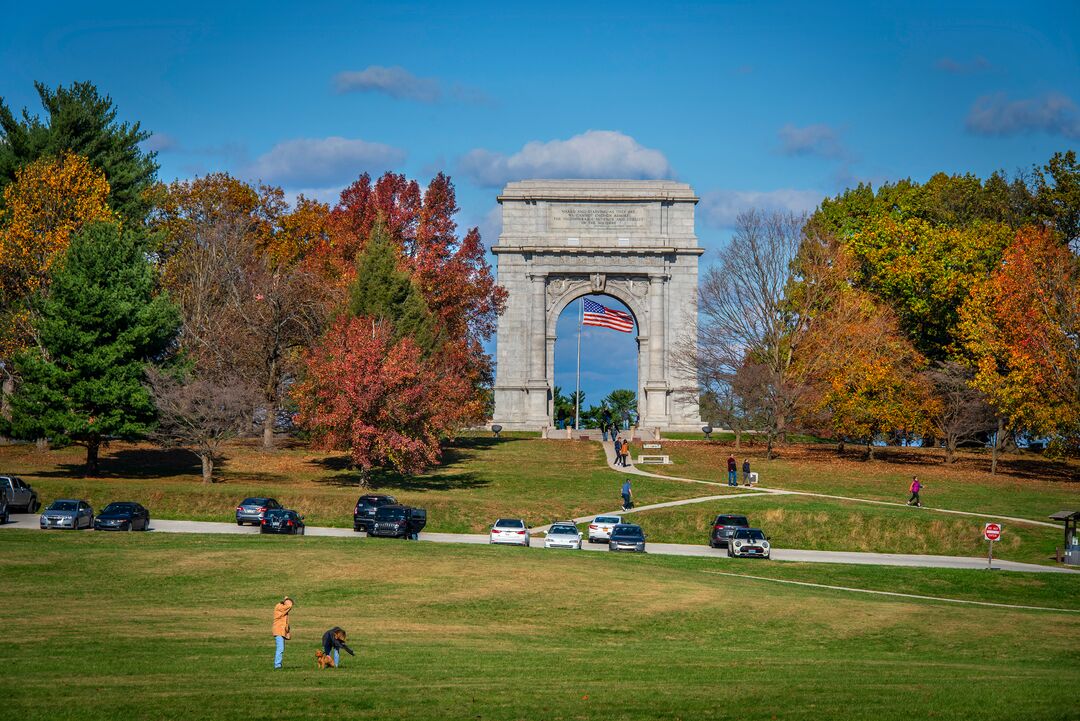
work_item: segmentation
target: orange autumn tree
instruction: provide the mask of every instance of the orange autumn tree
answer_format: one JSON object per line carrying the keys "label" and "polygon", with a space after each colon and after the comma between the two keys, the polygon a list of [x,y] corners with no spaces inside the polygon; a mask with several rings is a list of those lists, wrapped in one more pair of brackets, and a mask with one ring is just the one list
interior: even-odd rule
{"label": "orange autumn tree", "polygon": [[14,379],[10,372],[13,355],[31,342],[33,334],[29,301],[46,288],[50,271],[57,260],[63,256],[74,233],[90,222],[111,220],[115,217],[108,205],[110,187],[103,173],[92,167],[86,158],[66,151],[57,156],[43,157],[17,171],[13,182],[5,187],[3,193],[3,209],[0,213],[0,361],[4,374],[4,390],[0,393],[6,418],[6,399],[13,389]]}
{"label": "orange autumn tree", "polygon": [[985,394],[1001,418],[1008,419],[1008,425],[1031,436],[1052,438],[1051,447],[1059,452],[1080,448],[1080,260],[1048,230],[1034,227],[1021,229],[1005,252],[1000,265],[976,287],[961,312],[961,329],[965,347],[975,366],[973,385]]}

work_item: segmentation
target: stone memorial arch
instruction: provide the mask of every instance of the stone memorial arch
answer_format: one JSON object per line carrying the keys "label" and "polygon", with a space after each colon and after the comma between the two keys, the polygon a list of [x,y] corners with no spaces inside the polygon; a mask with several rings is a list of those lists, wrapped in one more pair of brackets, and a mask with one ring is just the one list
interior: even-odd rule
{"label": "stone memorial arch", "polygon": [[584,295],[603,293],[621,300],[634,315],[638,349],[638,407],[641,428],[696,430],[700,428],[696,372],[672,361],[681,340],[696,336],[699,249],[694,226],[694,207],[698,199],[688,185],[671,181],[592,180],[531,180],[509,183],[498,198],[503,214],[503,230],[492,251],[498,258],[498,282],[509,291],[507,306],[498,323],[493,422],[506,429],[537,430],[553,425],[554,350],[558,317],[567,306]]}

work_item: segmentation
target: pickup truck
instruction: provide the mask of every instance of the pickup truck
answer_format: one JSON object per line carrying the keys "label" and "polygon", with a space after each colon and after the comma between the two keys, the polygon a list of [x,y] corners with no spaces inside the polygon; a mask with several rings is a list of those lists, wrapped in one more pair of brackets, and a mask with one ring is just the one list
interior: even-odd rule
{"label": "pickup truck", "polygon": [[425,527],[427,515],[426,509],[395,504],[381,506],[376,510],[371,528],[367,533],[371,536],[410,539],[416,539],[419,532]]}
{"label": "pickup truck", "polygon": [[18,510],[25,513],[36,513],[40,507],[38,495],[34,489],[16,476],[0,475],[0,487],[6,496],[8,506],[11,511]]}

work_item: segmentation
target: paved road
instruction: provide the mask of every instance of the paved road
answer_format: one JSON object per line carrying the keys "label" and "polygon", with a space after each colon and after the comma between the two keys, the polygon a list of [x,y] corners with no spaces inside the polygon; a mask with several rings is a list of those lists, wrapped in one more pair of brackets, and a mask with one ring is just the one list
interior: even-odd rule
{"label": "paved road", "polygon": [[[969,569],[987,569],[986,558],[977,558],[904,554],[888,554],[820,551],[774,548],[772,554],[774,560],[806,562]],[[232,523],[168,520],[152,520],[151,532],[221,534],[258,534],[258,529],[251,526],[238,526]],[[725,551],[702,545],[658,543],[648,543],[649,554],[725,558]],[[420,534],[420,541],[447,543],[486,544],[489,537],[485,534],[425,533]],[[1062,573],[1080,573],[1067,568],[1006,561],[994,561],[994,569],[1016,571]],[[366,534],[353,532],[351,529],[307,526],[306,535],[364,538]],[[0,529],[39,529],[38,514],[12,514],[11,521]],[[590,551],[607,551],[607,545],[586,543],[582,549]],[[534,548],[543,548],[543,539],[533,537],[530,544]]]}

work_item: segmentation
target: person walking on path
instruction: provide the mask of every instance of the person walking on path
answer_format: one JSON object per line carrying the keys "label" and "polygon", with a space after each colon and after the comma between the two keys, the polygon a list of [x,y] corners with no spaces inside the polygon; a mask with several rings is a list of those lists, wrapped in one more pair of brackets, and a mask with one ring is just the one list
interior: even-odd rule
{"label": "person walking on path", "polygon": [[732,453],[727,460],[728,472],[728,486],[737,486],[737,461]]}
{"label": "person walking on path", "polygon": [[628,477],[624,481],[621,492],[623,502],[621,510],[626,511],[633,507],[631,483]]}
{"label": "person walking on path", "polygon": [[911,496],[906,505],[912,506],[921,507],[921,503],[919,494],[923,486],[917,477],[913,475],[913,479],[909,489],[911,494]]}
{"label": "person walking on path", "polygon": [[346,643],[347,639],[347,635],[345,631],[339,627],[334,627],[324,633],[322,639],[322,646],[324,655],[332,655],[334,662],[336,668],[340,668],[340,659],[339,650],[344,649],[349,655],[356,656]]}
{"label": "person walking on path", "polygon": [[620,437],[615,440],[615,464],[618,466],[625,466],[623,454],[623,445],[625,441]]}
{"label": "person walking on path", "polygon": [[622,466],[627,468],[628,462],[628,458],[630,450],[630,444],[629,440],[624,438],[622,444]]}
{"label": "person walking on path", "polygon": [[747,458],[743,460],[742,468],[744,485],[750,486],[750,479],[751,467],[750,460]]}
{"label": "person walking on path", "polygon": [[291,638],[290,620],[289,615],[294,605],[293,601],[289,596],[285,596],[274,608],[272,631],[275,641],[275,648],[274,669],[282,668],[283,656],[286,641]]}

